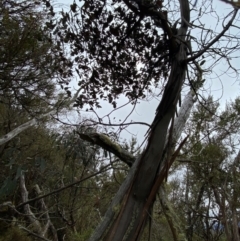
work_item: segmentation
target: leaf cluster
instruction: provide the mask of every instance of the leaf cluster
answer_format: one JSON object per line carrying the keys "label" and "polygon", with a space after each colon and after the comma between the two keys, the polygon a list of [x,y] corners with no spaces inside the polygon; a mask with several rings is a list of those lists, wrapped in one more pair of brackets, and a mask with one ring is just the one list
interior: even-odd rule
{"label": "leaf cluster", "polygon": [[82,108],[84,104],[100,106],[96,98],[106,100],[116,108],[116,100],[122,93],[131,100],[141,98],[145,98],[147,93],[151,91],[151,84],[158,85],[160,78],[166,78],[168,75],[168,62],[169,46],[165,34],[156,26],[151,18],[145,16],[142,11],[134,12],[123,3],[119,1],[95,1],[87,0],[77,5],[75,2],[71,7],[71,11],[61,13],[61,18],[55,27],[54,34],[58,36],[60,41],[69,45],[73,63],[80,80],[78,84],[82,90],[82,92],[77,101],[76,105]]}

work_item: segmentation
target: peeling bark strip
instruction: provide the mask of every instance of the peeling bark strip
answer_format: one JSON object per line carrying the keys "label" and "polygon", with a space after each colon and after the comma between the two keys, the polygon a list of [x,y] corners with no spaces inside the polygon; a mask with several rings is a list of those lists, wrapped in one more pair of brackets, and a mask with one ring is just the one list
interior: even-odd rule
{"label": "peeling bark strip", "polygon": [[171,166],[178,155],[181,149],[187,140],[188,139],[188,135],[182,142],[177,149],[170,160],[169,161],[169,165],[164,165],[163,169],[161,171],[157,176],[155,180],[150,193],[148,199],[145,203],[143,210],[141,219],[138,226],[133,240],[138,240],[140,232],[141,232],[142,225],[147,218],[149,213],[148,210],[150,210],[151,207],[155,199],[159,189],[168,172],[168,170]]}
{"label": "peeling bark strip", "polygon": [[[130,241],[139,240],[147,219],[148,215],[145,213],[149,210],[145,210],[148,199],[152,201],[155,199],[151,195],[156,195],[156,190],[154,194],[152,189],[158,174],[158,170],[162,168],[162,161],[164,148],[169,124],[175,113],[176,106],[185,77],[186,67],[186,49],[184,43],[190,17],[190,14],[188,0],[180,0],[182,21],[180,29],[178,31],[178,37],[171,40],[179,46],[178,51],[172,56],[171,71],[169,79],[164,92],[163,97],[157,109],[157,113],[152,125],[149,135],[148,145],[140,160],[132,183],[127,191],[118,215],[110,227],[103,240],[112,241],[119,241],[123,240]],[[91,238],[90,240],[100,240]]]}

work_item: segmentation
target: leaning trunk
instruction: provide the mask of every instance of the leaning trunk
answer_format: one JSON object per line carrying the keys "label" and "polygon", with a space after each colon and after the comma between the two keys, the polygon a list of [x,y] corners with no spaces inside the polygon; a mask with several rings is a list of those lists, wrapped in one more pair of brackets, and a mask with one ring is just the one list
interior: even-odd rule
{"label": "leaning trunk", "polygon": [[164,92],[163,97],[157,110],[156,116],[149,134],[148,144],[140,159],[137,163],[136,170],[131,182],[128,187],[120,207],[116,207],[117,213],[113,221],[108,230],[104,233],[103,237],[97,237],[96,232],[90,240],[99,240],[99,238],[103,238],[103,240],[114,241],[128,240],[129,241],[139,240],[142,232],[145,226],[149,211],[155,199],[158,189],[164,178],[160,174],[164,168],[164,162],[162,161],[164,156],[164,150],[168,129],[170,122],[174,117],[177,102],[180,97],[181,89],[185,78],[186,66],[186,51],[185,38],[187,30],[187,26],[186,21],[189,22],[189,6],[187,0],[181,0],[182,18],[182,25],[178,32],[178,38],[168,40],[175,43],[171,46],[177,46],[177,49],[173,49],[171,65],[172,66],[170,76]]}
{"label": "leaning trunk", "polygon": [[[108,233],[105,237],[105,240],[113,240],[117,241],[126,240],[132,241],[133,240],[139,240],[148,216],[148,211],[155,199],[156,192],[158,191],[157,186],[154,191],[152,189],[156,180],[162,177],[158,177],[158,171],[163,169],[164,167],[161,162],[163,159],[163,154],[168,128],[171,120],[174,116],[177,101],[179,97],[185,74],[186,67],[183,61],[185,57],[185,53],[182,45],[173,62],[171,74],[162,100],[160,104],[156,118],[153,124],[153,127],[150,133],[148,145],[142,156],[133,181],[128,191],[118,216],[117,217],[110,228]],[[163,177],[158,184],[159,187],[163,179]]]}

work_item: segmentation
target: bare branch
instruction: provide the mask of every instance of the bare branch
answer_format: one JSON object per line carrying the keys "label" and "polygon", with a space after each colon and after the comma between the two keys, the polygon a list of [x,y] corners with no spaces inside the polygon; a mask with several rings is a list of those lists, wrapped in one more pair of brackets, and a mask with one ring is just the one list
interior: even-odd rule
{"label": "bare branch", "polygon": [[[38,220],[31,210],[30,205],[28,204],[24,206],[24,211],[28,218],[31,223],[31,225],[37,234],[43,236],[42,234],[42,230],[40,222]],[[28,192],[25,185],[25,178],[23,174],[20,177],[20,186],[21,194],[23,202],[27,202],[28,200]]]}
{"label": "bare branch", "polygon": [[36,237],[42,240],[47,241],[52,241],[50,240],[45,238],[37,234],[22,226],[18,226],[21,227],[19,228],[25,231],[31,235]]}
{"label": "bare branch", "polygon": [[43,119],[45,117],[53,115],[57,113],[61,110],[67,107],[71,107],[69,106],[74,103],[77,98],[80,91],[80,88],[70,100],[64,100],[60,102],[61,103],[57,105],[61,107],[54,107],[53,110],[50,111],[44,114],[37,118],[33,118],[33,119],[19,126],[2,137],[0,139],[0,145],[2,145],[9,141],[22,132],[32,126],[37,124],[39,120]]}
{"label": "bare branch", "polygon": [[189,62],[194,60],[199,57],[203,54],[214,44],[222,37],[231,26],[237,14],[238,10],[236,9],[235,8],[234,13],[232,17],[229,21],[228,23],[220,33],[206,46],[201,50],[196,53],[198,54],[193,55],[193,56],[186,59],[186,62]]}
{"label": "bare branch", "polygon": [[75,185],[80,183],[97,175],[103,172],[103,170],[109,170],[107,169],[110,165],[111,167],[111,164],[109,164],[107,165],[99,171],[84,178],[82,178],[82,179],[65,186],[55,190],[51,192],[37,197],[32,199],[23,201],[24,202],[15,207],[17,208],[15,209],[17,209],[29,204],[30,203],[41,199],[52,195],[62,191]]}

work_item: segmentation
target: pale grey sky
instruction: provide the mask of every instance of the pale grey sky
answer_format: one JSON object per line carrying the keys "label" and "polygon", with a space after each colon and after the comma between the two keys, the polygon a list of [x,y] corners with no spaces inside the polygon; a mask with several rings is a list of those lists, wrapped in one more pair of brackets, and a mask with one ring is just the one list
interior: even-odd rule
{"label": "pale grey sky", "polygon": [[[219,99],[219,100],[223,108],[225,105],[226,101],[233,100],[238,96],[240,92],[240,87],[238,78],[232,78],[222,72],[226,69],[226,63],[221,62],[216,66],[215,66],[211,75],[206,76],[206,81],[204,87],[205,87],[205,91],[201,93],[206,95],[206,91],[210,94],[214,96],[215,100]],[[139,121],[144,122],[151,123],[155,115],[155,110],[159,103],[158,99],[153,99],[150,101],[141,101],[126,122],[135,121]],[[136,125],[132,125],[128,127],[129,134],[127,131],[123,131],[122,136],[124,138],[130,138],[132,133],[136,136],[140,144],[144,137],[144,136],[148,128],[146,126]],[[231,11],[231,6],[218,0],[213,0],[213,4],[214,10],[216,10],[220,17],[222,17]],[[132,105],[128,105],[123,108],[118,110],[111,115],[112,123],[114,123],[113,117],[116,117],[116,120],[124,120],[130,112],[132,108]],[[221,21],[217,26],[217,21],[216,17],[209,12],[209,16],[206,16],[202,21],[207,29],[209,27],[215,30],[216,27],[221,30]],[[114,108],[106,102],[100,102],[103,108],[95,110],[101,118],[102,117],[107,114]],[[55,0],[56,3],[62,3],[68,5],[72,3],[72,0]],[[128,101],[125,97],[121,97],[118,102],[118,106],[122,105]],[[240,62],[237,60],[233,60],[232,64],[234,64],[236,68],[240,68]],[[202,66],[207,68],[211,64],[207,62]],[[200,8],[201,1],[198,1],[199,7]],[[217,79],[217,75],[222,76]],[[106,117],[105,122],[109,121]],[[235,30],[237,35],[237,29],[233,29]]]}

